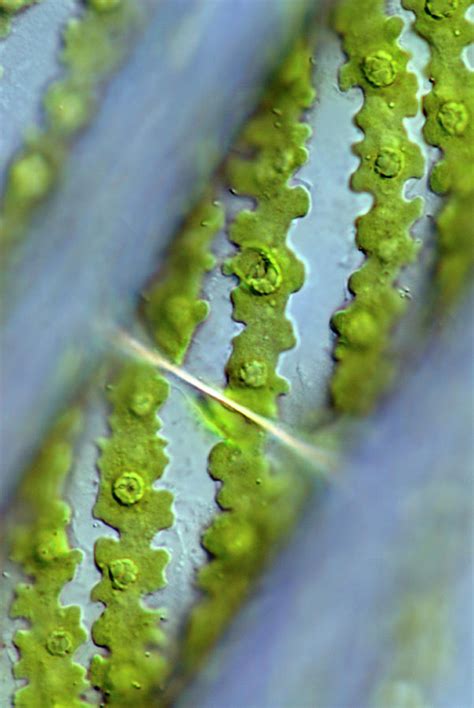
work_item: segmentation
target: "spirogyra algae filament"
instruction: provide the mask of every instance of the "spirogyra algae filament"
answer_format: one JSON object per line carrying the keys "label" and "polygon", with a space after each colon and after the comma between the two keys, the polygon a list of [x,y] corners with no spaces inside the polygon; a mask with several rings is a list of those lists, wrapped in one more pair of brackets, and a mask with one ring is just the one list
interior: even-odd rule
{"label": "spirogyra algae filament", "polygon": [[[386,18],[379,0],[343,0],[335,23],[344,40],[348,63],[342,73],[342,87],[361,86],[366,103],[357,120],[366,137],[354,150],[362,160],[352,183],[355,190],[372,193],[375,201],[371,212],[357,221],[357,242],[368,261],[350,280],[355,301],[333,319],[339,335],[336,374],[332,386],[335,403],[342,411],[361,412],[370,407],[386,381],[390,369],[386,357],[390,331],[404,305],[394,285],[398,271],[417,254],[408,231],[420,212],[418,203],[403,199],[405,181],[422,175],[420,150],[408,140],[402,121],[416,113],[416,81],[406,70],[408,55],[397,44],[402,22]],[[151,546],[156,533],[173,523],[171,494],[154,488],[167,463],[157,415],[168,394],[167,384],[153,368],[135,363],[124,366],[111,389],[111,436],[101,443],[101,481],[95,515],[120,532],[118,541],[102,537],[95,546],[95,559],[102,576],[91,597],[105,606],[93,629],[93,640],[107,651],[92,660],[89,677],[109,706],[150,706],[150,693],[167,685],[173,658],[160,624],[160,612],[144,608],[144,597],[164,586],[168,554]],[[227,170],[234,192],[254,198],[256,211],[241,211],[232,225],[229,238],[238,249],[223,270],[240,281],[232,295],[234,319],[246,326],[233,342],[233,351],[226,367],[228,396],[264,416],[275,416],[287,383],[277,375],[279,355],[294,346],[295,338],[285,313],[289,297],[304,283],[303,267],[285,241],[291,222],[307,213],[309,198],[304,188],[289,186],[292,175],[308,159],[305,144],[311,130],[299,119],[312,100],[309,54],[301,45],[286,63],[241,137],[241,146],[255,157],[233,156]],[[211,561],[199,571],[198,584],[204,595],[190,614],[178,670],[193,671],[246,596],[275,542],[282,539],[293,524],[306,487],[304,481],[283,472],[273,476],[262,431],[236,414],[210,404],[223,440],[213,448],[209,460],[209,474],[221,483],[217,498],[221,510],[202,537]],[[73,661],[74,653],[85,637],[78,608],[60,606],[59,597],[64,584],[72,579],[81,555],[69,547],[66,532],[70,511],[61,500],[62,482],[69,466],[68,426],[57,428],[35,467],[35,485],[27,487],[27,497],[37,512],[34,522],[17,531],[14,557],[34,580],[31,586],[20,586],[14,608],[15,616],[28,618],[32,627],[15,635],[21,655],[14,674],[29,683],[17,691],[16,704],[28,708],[80,706],[87,684],[82,667]],[[441,255],[439,272],[442,291],[463,279],[471,248],[472,152],[472,75],[458,74],[462,50],[471,36],[463,0],[405,0],[405,6],[415,10],[418,31],[431,42],[434,57],[429,71],[437,82],[425,103],[427,140],[443,149],[444,159],[433,173],[432,187],[450,197],[438,221]],[[76,68],[46,93],[48,128],[12,165],[9,180],[13,226],[19,204],[28,211],[52,190],[69,139],[85,124],[93,107],[98,79],[113,67],[116,57],[101,33],[124,28],[121,0],[90,0],[88,14],[66,30],[66,63]],[[175,362],[182,363],[196,327],[207,316],[208,304],[199,297],[203,275],[215,265],[208,245],[224,221],[222,210],[206,196],[173,243],[158,282],[148,291],[145,308],[148,324],[160,349]],[[385,675],[389,690],[396,672]],[[89,43],[97,44],[97,53],[90,53]],[[79,78],[86,76],[85,92]]]}
{"label": "spirogyra algae filament", "polygon": [[426,116],[424,135],[430,144],[440,148],[443,153],[442,159],[432,171],[431,186],[434,191],[449,196],[437,219],[438,235],[438,247],[437,278],[440,301],[450,305],[461,290],[473,268],[474,262],[474,220],[473,216],[474,188],[474,73],[466,67],[462,57],[463,50],[474,41],[474,25],[466,19],[465,15],[472,2],[468,0],[403,0],[403,6],[416,14],[415,27],[420,36],[429,41],[432,56],[426,71],[433,85],[431,92],[424,98],[424,109]]}
{"label": "spirogyra algae filament", "polygon": [[213,267],[215,260],[209,250],[209,246],[214,236],[224,223],[224,212],[217,202],[212,202],[210,196],[204,198],[188,219],[182,231],[174,241],[156,285],[152,287],[146,297],[147,303],[145,309],[147,322],[161,351],[176,363],[181,363],[189,345],[196,326],[208,316],[209,305],[199,297],[203,275]]}
{"label": "spirogyra algae filament", "polygon": [[[150,544],[157,531],[171,525],[173,519],[171,511],[172,495],[166,491],[157,491],[151,487],[163,472],[167,461],[163,451],[164,441],[156,437],[157,412],[168,396],[168,386],[152,367],[140,363],[124,367],[109,395],[114,408],[110,421],[113,436],[101,443],[102,455],[99,465],[101,472],[101,488],[94,514],[120,531],[120,542],[101,538],[96,545],[95,558],[103,577],[92,593],[92,598],[106,604],[106,610],[93,627],[93,638],[96,643],[109,649],[110,655],[105,658],[98,656],[92,661],[91,682],[103,691],[107,703],[114,706],[148,706],[151,692],[162,687],[169,671],[168,659],[161,651],[166,640],[159,626],[160,612],[143,609],[141,601],[144,595],[157,590],[165,584],[163,570],[169,559],[166,551],[150,549]],[[209,250],[210,241],[223,223],[223,209],[206,196],[192,213],[174,242],[160,277],[147,295],[147,322],[159,346],[176,359],[183,357],[197,325],[207,313],[207,303],[198,299],[203,275],[214,263]]]}
{"label": "spirogyra algae filament", "polygon": [[81,624],[80,607],[59,605],[59,596],[65,584],[72,580],[82,555],[79,550],[70,548],[67,536],[67,528],[70,518],[70,509],[61,499],[63,484],[72,462],[72,441],[77,436],[80,420],[76,411],[72,411],[59,421],[25,478],[20,493],[21,502],[30,515],[29,521],[14,530],[11,556],[34,582],[18,586],[11,613],[13,617],[26,618],[30,624],[29,629],[17,631],[14,641],[20,652],[20,659],[14,669],[16,678],[27,679],[27,685],[19,689],[15,696],[15,706],[22,708],[43,708],[47,706],[75,707],[85,705],[80,696],[87,687],[84,668],[73,661],[73,654],[86,638],[86,633]]}
{"label": "spirogyra algae filament", "polygon": [[57,180],[66,157],[71,139],[88,121],[92,113],[101,83],[118,65],[123,57],[126,40],[138,26],[139,18],[138,5],[132,0],[89,0],[82,16],[70,20],[66,26],[63,37],[64,46],[61,57],[65,68],[64,77],[50,85],[46,92],[44,100],[46,126],[29,135],[22,150],[13,160],[10,166],[0,210],[0,244],[4,250],[21,237],[35,207],[50,194]]}
{"label": "spirogyra algae filament", "polygon": [[403,196],[404,183],[409,179],[423,176],[423,160],[419,148],[408,139],[403,123],[404,119],[416,115],[418,105],[416,96],[417,84],[415,76],[407,71],[408,53],[402,50],[397,41],[403,26],[401,18],[385,17],[382,0],[342,0],[335,13],[335,27],[343,39],[343,46],[348,58],[340,74],[341,89],[359,86],[363,89],[365,102],[355,121],[365,134],[363,141],[354,146],[354,153],[360,157],[360,166],[351,179],[353,190],[372,193],[375,203],[369,213],[357,219],[357,245],[368,257],[361,269],[351,276],[349,286],[355,297],[351,303],[333,317],[333,326],[339,336],[335,350],[336,367],[331,386],[334,404],[342,412],[359,414],[368,412],[390,378],[392,370],[387,353],[390,331],[404,308],[404,300],[394,284],[401,267],[409,263],[416,256],[416,246],[409,233],[410,227],[421,214],[421,200],[406,201]]}
{"label": "spirogyra algae filament", "polygon": [[11,20],[13,15],[38,2],[38,0],[0,0],[0,40],[9,34],[11,27]]}
{"label": "spirogyra algae filament", "polygon": [[[298,46],[287,60],[265,97],[259,111],[243,131],[242,144],[258,151],[252,160],[234,156],[229,163],[229,180],[236,193],[250,195],[258,201],[255,211],[241,211],[231,227],[230,238],[239,248],[237,255],[226,265],[225,272],[237,274],[240,282],[232,294],[234,319],[245,324],[245,329],[233,341],[233,350],[227,365],[228,384],[226,394],[263,415],[276,415],[278,396],[287,390],[286,382],[276,375],[276,366],[280,352],[291,348],[295,341],[290,322],[284,317],[289,295],[303,286],[304,268],[285,243],[292,220],[305,215],[309,205],[308,193],[301,187],[289,187],[288,182],[292,175],[308,158],[304,145],[310,134],[310,127],[299,122],[302,112],[313,102],[314,94],[310,80],[311,68],[309,51],[305,46]],[[211,477],[224,483],[216,497],[222,511],[203,535],[203,545],[211,555],[211,561],[199,572],[198,583],[206,595],[192,612],[184,641],[183,660],[186,672],[193,670],[207,652],[248,592],[251,582],[260,569],[273,542],[282,537],[294,519],[302,491],[301,481],[282,475],[272,476],[265,452],[265,436],[255,427],[229,411],[218,410],[219,421],[227,439],[217,444],[210,453],[209,466]]]}
{"label": "spirogyra algae filament", "polygon": [[141,602],[145,594],[155,591],[165,584],[163,571],[168,561],[168,552],[151,548],[150,544],[158,531],[171,525],[173,518],[171,510],[172,496],[168,491],[154,489],[153,484],[163,473],[167,460],[163,450],[164,441],[156,435],[158,426],[157,411],[167,397],[168,385],[153,368],[135,363],[123,367],[115,384],[110,387],[110,399],[114,409],[109,421],[113,435],[100,443],[102,453],[99,463],[101,474],[100,491],[94,511],[95,516],[119,531],[120,541],[102,537],[96,542],[95,561],[103,576],[92,592],[92,599],[104,603],[106,609],[93,626],[92,633],[95,644],[108,648],[109,656],[96,655],[91,663],[90,676],[92,685],[103,692],[106,702],[115,706],[148,706],[149,692],[165,679],[168,664],[160,651],[165,638],[159,627],[159,612],[144,608]]}

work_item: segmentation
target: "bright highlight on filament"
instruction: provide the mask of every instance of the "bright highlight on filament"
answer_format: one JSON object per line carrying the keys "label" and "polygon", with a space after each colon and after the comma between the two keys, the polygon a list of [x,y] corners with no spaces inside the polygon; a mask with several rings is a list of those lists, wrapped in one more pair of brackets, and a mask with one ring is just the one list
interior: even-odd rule
{"label": "bright highlight on filament", "polygon": [[291,449],[306,461],[320,473],[329,473],[335,465],[335,459],[329,452],[325,451],[298,438],[280,427],[272,421],[231,399],[221,392],[202,381],[179,366],[175,365],[158,352],[149,348],[123,330],[117,330],[114,338],[119,345],[121,349],[147,362],[185,382],[195,389],[210,397],[227,408],[238,413],[255,424]]}

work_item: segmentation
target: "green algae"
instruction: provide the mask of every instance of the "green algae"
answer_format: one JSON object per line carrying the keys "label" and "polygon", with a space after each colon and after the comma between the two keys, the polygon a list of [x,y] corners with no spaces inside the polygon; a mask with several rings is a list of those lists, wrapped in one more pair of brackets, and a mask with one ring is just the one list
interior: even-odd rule
{"label": "green algae", "polygon": [[431,176],[431,187],[436,192],[447,196],[446,202],[437,218],[438,240],[438,258],[436,266],[436,276],[439,303],[446,307],[453,303],[472,274],[474,263],[474,221],[472,214],[474,199],[474,74],[465,64],[462,57],[463,49],[474,41],[474,25],[466,19],[465,14],[472,4],[469,0],[443,1],[403,0],[403,6],[415,13],[415,30],[430,44],[431,58],[426,70],[432,84],[431,92],[424,98],[423,106],[426,117],[424,135],[428,143],[442,149],[442,158],[433,169]]}
{"label": "green algae", "polygon": [[[165,441],[155,436],[159,425],[157,413],[168,397],[168,384],[152,367],[134,364],[122,369],[111,389],[110,399],[114,407],[110,420],[112,436],[101,442],[102,455],[100,459],[101,483],[99,498],[94,511],[95,515],[120,531],[120,542],[100,538],[96,545],[95,560],[104,577],[92,592],[92,599],[102,601],[107,609],[93,627],[93,638],[96,644],[107,647],[111,654],[105,658],[97,656],[92,662],[90,676],[92,684],[103,692],[106,703],[115,706],[149,706],[151,693],[164,687],[170,668],[165,636],[158,625],[162,612],[143,609],[141,602],[144,595],[156,591],[165,584],[164,569],[169,560],[166,551],[150,549],[150,544],[156,533],[172,524],[172,494],[151,488],[163,473],[167,460],[163,450]],[[223,224],[223,209],[207,194],[193,211],[174,241],[163,268],[146,295],[145,319],[157,345],[178,362],[184,356],[196,328],[208,311],[208,304],[199,297],[203,277],[215,263],[210,251],[210,241]]]}
{"label": "green algae", "polygon": [[40,0],[0,0],[0,39],[7,37],[11,30],[11,22],[14,15],[39,1]]}
{"label": "green algae", "polygon": [[[166,467],[165,440],[156,436],[159,426],[158,411],[168,396],[168,384],[152,367],[135,363],[123,367],[113,383],[107,386],[113,410],[110,417],[111,437],[100,441],[100,488],[93,514],[120,532],[120,541],[102,537],[95,545],[95,560],[103,579],[92,589],[91,600],[103,603],[106,609],[92,627],[93,642],[108,649],[108,656],[94,656],[89,671],[90,684],[101,691],[107,706],[149,706],[151,693],[163,686],[170,668],[165,636],[160,626],[162,612],[145,609],[142,603],[144,596],[165,586],[164,570],[169,560],[167,551],[151,549],[151,541],[159,530],[170,526],[173,520],[171,493],[153,488]],[[187,340],[184,346],[179,309],[166,308],[176,292],[169,282],[186,278],[189,299],[198,298],[201,280],[213,261],[209,248],[209,241],[223,222],[222,209],[207,194],[176,239],[180,256],[176,258],[171,254],[158,285],[150,289],[147,305],[155,316],[163,307],[173,314],[162,322],[168,344],[174,350],[185,351],[197,322],[185,328]],[[51,656],[70,657],[76,646],[73,632],[64,623],[50,632],[45,645]],[[39,622],[43,616],[25,594],[22,608],[25,615]],[[38,695],[43,696],[52,681],[60,687],[60,676],[51,677],[47,668],[45,680],[40,674],[36,677],[41,686]],[[51,572],[57,569],[44,566],[43,586],[57,586]],[[63,508],[60,488],[49,491],[51,505]],[[21,661],[15,670],[31,679],[31,664]],[[150,329],[155,329],[157,342],[161,343],[163,335],[153,315],[148,322]],[[55,550],[45,535],[41,556],[49,557]],[[71,561],[64,561],[65,551],[56,560],[61,573],[67,572]],[[35,649],[29,638],[20,634],[21,646],[27,653]],[[82,667],[77,667],[81,677],[80,692],[88,687]],[[43,510],[46,525],[53,523],[45,506]],[[79,551],[70,551],[76,565],[80,559]],[[33,706],[47,704],[29,701],[18,705]],[[57,542],[64,545],[65,539],[61,536]],[[77,705],[60,701],[58,705]],[[13,559],[21,560],[17,553]],[[79,608],[66,608],[68,612]]]}
{"label": "green algae", "polygon": [[[167,554],[150,548],[150,540],[158,530],[172,523],[171,496],[150,486],[165,469],[164,442],[158,438],[156,413],[168,394],[163,380],[149,367],[134,365],[121,371],[110,396],[114,409],[111,419],[112,436],[101,444],[101,490],[95,514],[121,532],[120,542],[102,539],[96,545],[96,562],[103,575],[92,596],[106,605],[105,612],[94,627],[94,642],[111,650],[107,657],[95,657],[90,677],[111,705],[149,705],[149,690],[165,682],[170,669],[164,651],[165,639],[158,626],[159,614],[142,608],[142,596],[163,586]],[[236,340],[226,371],[230,382],[225,394],[266,415],[276,415],[278,396],[287,390],[286,382],[275,374],[279,353],[294,345],[294,334],[284,314],[289,295],[302,286],[304,269],[284,243],[292,219],[305,215],[309,199],[304,189],[288,187],[288,179],[308,157],[304,145],[310,131],[298,119],[312,99],[306,74],[308,65],[306,51],[297,51],[263,102],[262,108],[243,133],[243,143],[257,149],[256,160],[233,159],[229,168],[230,181],[238,193],[253,196],[257,201],[256,212],[242,211],[231,229],[231,238],[240,250],[224,269],[241,281],[233,294],[234,317],[247,326]],[[360,65],[357,80],[366,94],[367,117],[358,116],[367,138],[355,152],[365,159],[353,181],[354,188],[374,193],[379,218],[358,222],[358,245],[374,262],[351,280],[358,304],[349,317],[338,319],[340,355],[376,379],[370,401],[386,380],[387,371],[381,362],[390,327],[402,308],[392,282],[398,270],[416,254],[408,235],[408,225],[417,217],[417,208],[403,206],[399,191],[406,180],[421,173],[421,161],[416,149],[406,139],[401,116],[412,115],[413,81],[406,72],[406,54],[397,47],[393,26],[382,50],[375,40]],[[206,596],[192,614],[185,639],[184,660],[186,667],[197,665],[244,598],[275,541],[282,538],[294,520],[301,488],[285,476],[273,476],[265,454],[265,437],[256,428],[234,414],[213,404],[223,441],[213,449],[208,465],[211,476],[223,483],[217,499],[222,510],[202,539],[213,560],[199,573],[199,584]],[[162,279],[149,291],[146,314],[158,346],[174,361],[182,361],[196,326],[207,316],[208,305],[198,297],[203,274],[213,266],[208,246],[216,230],[222,227],[222,213],[207,201],[200,205],[171,250]],[[62,119],[56,130],[68,134],[82,125],[81,106],[68,84],[54,87]],[[69,629],[54,629],[45,641],[48,654],[58,660],[68,660],[75,645]],[[448,105],[439,124],[452,138],[463,134],[464,113]],[[22,178],[24,190],[40,194],[49,173],[37,165],[40,176]],[[455,240],[458,211],[452,199],[440,219],[449,220],[445,231]],[[378,91],[391,90],[392,85],[397,93],[386,109],[376,98]],[[392,231],[383,229],[393,208],[404,216]],[[376,33],[381,14],[368,15]],[[469,232],[467,196],[464,234]],[[385,139],[378,142],[376,132]]]}
{"label": "green algae", "polygon": [[364,140],[354,146],[354,152],[360,159],[360,165],[352,177],[351,187],[356,191],[370,193],[375,199],[369,213],[357,219],[357,246],[368,256],[362,268],[351,276],[349,286],[354,298],[351,303],[333,317],[332,324],[339,337],[334,351],[336,366],[331,385],[332,398],[336,408],[344,413],[363,414],[372,408],[379,394],[388,384],[393,373],[393,365],[387,353],[391,331],[404,309],[405,299],[394,285],[400,269],[415,258],[417,248],[408,231],[421,213],[422,200],[406,201],[402,194],[407,179],[423,176],[423,160],[419,148],[409,140],[403,123],[405,118],[415,116],[418,108],[416,77],[406,70],[409,54],[402,49],[397,41],[403,26],[401,18],[385,17],[383,0],[342,0],[335,11],[334,24],[343,41],[347,62],[341,70],[340,83],[342,90],[358,85],[364,93],[364,104],[355,121],[364,133]]}
{"label": "green algae", "polygon": [[199,296],[203,275],[214,267],[215,261],[210,252],[209,246],[215,235],[224,225],[224,213],[222,207],[208,195],[194,210],[186,221],[183,228],[172,244],[159,278],[146,295],[145,318],[159,348],[174,362],[181,363],[196,328],[207,316],[209,311],[208,304]]}
{"label": "green algae", "polygon": [[107,77],[116,69],[124,57],[128,39],[139,26],[140,16],[136,3],[132,0],[104,1],[90,1],[80,18],[73,18],[67,23],[63,35],[63,46],[60,58],[64,68],[64,76],[50,85],[44,94],[44,127],[28,131],[23,147],[13,159],[9,168],[0,210],[0,244],[5,252],[22,236],[36,206],[49,196],[58,181],[73,138],[89,121],[96,106],[99,90]]}
{"label": "green algae", "polygon": [[107,13],[111,11],[116,9],[121,4],[122,0],[88,0],[88,4],[93,8],[99,12],[103,12]]}
{"label": "green algae", "polygon": [[28,520],[15,528],[13,532],[11,557],[31,580],[18,586],[10,616],[24,618],[29,621],[30,628],[16,632],[14,642],[21,654],[14,670],[15,678],[27,679],[27,684],[15,693],[15,706],[23,708],[43,708],[50,705],[72,707],[86,705],[80,696],[87,687],[84,668],[73,661],[73,654],[85,640],[87,635],[81,623],[81,609],[76,606],[62,606],[59,601],[60,594],[65,585],[72,580],[83,553],[75,549],[71,549],[67,535],[71,512],[69,507],[61,500],[63,485],[72,462],[72,442],[77,436],[81,417],[73,410],[58,422],[23,481],[19,496],[23,511],[29,513]]}
{"label": "green algae", "polygon": [[[71,580],[81,555],[77,550],[69,550],[64,529],[69,520],[69,509],[61,500],[61,482],[70,463],[67,452],[58,441],[57,460],[48,458],[49,444],[33,466],[39,479],[40,472],[47,495],[28,492],[39,520],[37,533],[43,538],[37,562],[45,565],[36,569],[31,534],[37,530],[27,527],[24,537],[19,529],[12,557],[36,578],[36,584],[20,587],[13,609],[14,616],[24,616],[31,621],[32,630],[17,633],[15,640],[22,657],[15,667],[15,676],[28,679],[28,685],[17,692],[16,705],[32,707],[50,705],[66,706],[84,705],[79,696],[88,685],[84,679],[85,670],[71,661],[71,656],[86,635],[80,625],[80,610],[76,607],[61,608],[58,601],[60,591],[65,582]],[[29,133],[24,147],[11,164],[3,197],[0,230],[0,242],[7,247],[21,236],[34,208],[49,195],[58,179],[71,139],[90,117],[100,85],[122,59],[126,39],[137,26],[138,13],[134,2],[122,0],[112,7],[90,5],[79,19],[70,20],[65,29],[62,60],[66,70],[64,78],[50,86],[45,95],[46,128]],[[115,674],[118,661],[124,653],[117,649],[117,660],[112,667],[101,657],[97,657],[91,670],[94,681],[112,694],[128,670],[133,673],[134,667]],[[152,571],[149,566],[153,558],[142,551],[140,581],[135,583],[136,588],[148,587],[153,577],[159,587],[165,558],[158,554],[160,562]],[[135,618],[135,637],[141,632],[144,638],[162,639],[151,626],[155,620],[136,608],[127,616],[130,622]],[[95,625],[97,643],[119,645],[112,627],[113,639],[109,637],[109,622],[106,614]],[[133,575],[123,558],[122,567],[113,565],[111,582],[115,593],[117,585]],[[144,679],[154,676],[163,664],[162,658],[146,657],[140,673]],[[96,558],[100,565],[105,548],[114,562],[115,546],[108,547],[105,541],[97,543]],[[161,495],[153,507],[156,511],[172,502]],[[97,596],[107,599],[107,588],[104,583],[95,589]],[[160,514],[164,521],[170,516],[164,507]],[[126,546],[133,545],[133,536],[129,536]],[[113,596],[110,604],[117,604]],[[49,461],[51,470],[45,468]]]}
{"label": "green algae", "polygon": [[0,10],[10,13],[16,13],[33,4],[38,0],[0,0]]}
{"label": "green algae", "polygon": [[105,610],[93,626],[92,635],[95,643],[110,650],[107,657],[96,655],[91,662],[90,679],[93,686],[101,690],[107,704],[118,706],[148,706],[150,691],[164,681],[168,665],[162,651],[165,638],[159,626],[160,612],[144,608],[142,601],[144,596],[165,586],[164,569],[169,560],[167,551],[151,548],[151,542],[158,531],[169,527],[174,519],[171,510],[172,496],[168,491],[154,489],[154,483],[161,477],[167,462],[164,447],[165,441],[157,436],[158,423],[157,412],[168,395],[168,386],[152,367],[134,363],[122,368],[115,383],[109,386],[109,398],[114,410],[109,419],[111,437],[100,441],[100,489],[94,511],[95,516],[119,531],[121,539],[100,538],[95,545],[95,561],[103,577],[93,590],[90,598],[105,604]]}
{"label": "green algae", "polygon": [[[309,205],[308,193],[302,187],[291,187],[288,183],[295,170],[305,162],[307,154],[304,144],[310,134],[310,128],[299,122],[303,112],[313,101],[310,55],[307,47],[301,44],[292,52],[265,96],[258,112],[248,123],[241,137],[241,145],[257,152],[251,161],[239,156],[231,157],[228,167],[229,181],[236,193],[255,197],[257,204],[254,211],[241,210],[230,228],[230,240],[239,247],[236,255],[224,267],[224,273],[237,275],[240,284],[232,292],[233,318],[245,324],[245,328],[233,341],[233,349],[226,368],[228,380],[226,395],[264,415],[276,416],[278,397],[287,390],[286,381],[276,375],[278,355],[296,344],[291,326],[284,314],[289,295],[301,287],[304,275],[303,267],[285,243],[292,220],[305,214]],[[192,611],[183,641],[181,664],[184,673],[195,670],[243,600],[277,540],[281,540],[294,521],[302,495],[303,482],[288,474],[273,475],[266,454],[266,436],[255,426],[230,411],[221,409],[216,414],[217,426],[226,437],[212,449],[209,460],[209,474],[223,483],[216,497],[222,511],[203,535],[202,543],[211,556],[209,563],[198,572],[198,584],[205,597]],[[208,404],[217,412],[217,404]]]}
{"label": "green algae", "polygon": [[0,39],[5,38],[9,33],[11,29],[11,19],[9,14],[2,11],[0,11]]}

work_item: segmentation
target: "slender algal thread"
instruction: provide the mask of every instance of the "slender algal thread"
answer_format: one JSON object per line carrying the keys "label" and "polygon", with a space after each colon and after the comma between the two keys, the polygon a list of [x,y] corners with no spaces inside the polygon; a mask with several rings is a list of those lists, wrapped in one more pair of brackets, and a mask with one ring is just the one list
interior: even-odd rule
{"label": "slender algal thread", "polygon": [[69,20],[63,33],[63,49],[60,57],[65,69],[63,77],[48,87],[44,97],[45,120],[44,125],[29,132],[24,145],[12,161],[9,168],[0,207],[0,247],[7,253],[14,242],[21,238],[34,210],[52,191],[58,179],[72,139],[86,124],[92,116],[96,102],[98,90],[105,79],[123,59],[128,37],[136,31],[140,18],[139,8],[133,0],[89,0],[81,17]]}
{"label": "slender algal thread", "polygon": [[187,350],[196,327],[209,315],[209,304],[199,296],[205,274],[215,266],[215,259],[210,250],[210,245],[216,234],[224,225],[224,212],[220,204],[212,200],[212,193],[209,192],[191,214],[187,220],[184,228],[172,244],[159,277],[145,295],[145,315],[148,326],[158,347],[175,363],[181,363]]}
{"label": "slender algal thread", "polygon": [[[291,324],[284,315],[289,296],[301,287],[304,276],[303,267],[285,243],[292,220],[305,215],[309,206],[309,198],[305,188],[288,186],[289,177],[308,159],[304,145],[310,134],[310,127],[300,122],[302,111],[310,105],[314,97],[311,81],[310,51],[301,43],[290,55],[264,99],[259,111],[248,123],[241,137],[241,146],[256,151],[256,156],[249,160],[236,155],[229,160],[228,173],[233,192],[254,197],[257,202],[255,211],[241,211],[231,226],[230,238],[239,251],[225,266],[225,273],[239,277],[239,284],[232,293],[234,319],[245,324],[245,328],[233,341],[233,350],[226,368],[228,383],[223,395],[263,416],[276,416],[278,396],[287,390],[287,383],[276,374],[279,353],[295,345]],[[224,440],[212,449],[209,460],[209,474],[223,483],[216,498],[222,511],[204,533],[202,542],[212,559],[198,574],[198,583],[205,595],[192,612],[184,638],[181,662],[185,673],[196,668],[244,598],[269,552],[293,522],[302,497],[303,482],[286,474],[272,475],[265,449],[266,432],[245,418],[215,403],[215,417]]]}
{"label": "slender algal thread", "polygon": [[111,437],[100,441],[100,490],[94,510],[95,516],[119,531],[120,539],[101,538],[95,544],[95,561],[103,577],[93,590],[90,597],[105,604],[105,610],[92,627],[92,636],[95,643],[108,649],[108,656],[95,655],[90,670],[91,684],[103,692],[107,704],[115,706],[148,706],[149,692],[164,680],[168,665],[161,651],[165,637],[159,626],[159,612],[145,608],[142,603],[143,597],[165,585],[164,569],[169,559],[166,550],[151,549],[151,542],[158,531],[171,525],[173,518],[171,510],[172,496],[168,491],[154,489],[154,485],[163,473],[167,460],[163,449],[165,441],[156,435],[159,425],[157,412],[167,396],[168,386],[152,367],[135,363],[123,367],[114,385],[109,385],[109,398],[114,410],[109,419]]}
{"label": "slender algal thread", "polygon": [[81,622],[81,609],[76,606],[62,606],[59,601],[60,594],[65,585],[72,580],[83,555],[78,549],[71,549],[67,534],[71,511],[62,499],[63,485],[72,463],[72,446],[80,428],[80,417],[77,411],[71,411],[58,422],[23,480],[20,491],[21,512],[26,514],[26,521],[16,526],[13,531],[11,557],[32,580],[18,586],[10,616],[25,618],[31,624],[27,630],[19,630],[13,639],[21,657],[14,667],[15,678],[26,679],[27,684],[16,692],[13,703],[20,708],[43,708],[47,706],[69,706],[73,708],[87,704],[80,697],[88,685],[85,679],[85,669],[74,661],[74,653],[87,637]]}
{"label": "slender algal thread", "polygon": [[438,243],[438,256],[436,266],[436,275],[439,304],[444,307],[453,304],[472,274],[474,263],[474,220],[473,216],[474,190],[474,72],[467,67],[463,59],[463,50],[474,41],[474,24],[466,19],[466,12],[473,3],[469,0],[403,0],[403,6],[415,13],[415,30],[430,44],[431,58],[426,70],[433,87],[424,99],[423,106],[426,118],[424,135],[429,144],[442,149],[442,158],[433,169],[431,176],[431,187],[436,192],[447,196],[446,202],[437,217]]}
{"label": "slender algal thread", "polygon": [[40,0],[0,0],[0,39],[5,38],[9,33],[11,29],[11,24],[13,16],[23,10],[39,1]]}
{"label": "slender algal thread", "polygon": [[[93,627],[93,640],[110,651],[108,657],[96,656],[92,661],[90,673],[92,684],[103,692],[107,704],[115,706],[150,706],[151,695],[163,687],[170,668],[170,659],[165,634],[159,626],[161,612],[144,608],[142,601],[145,595],[156,591],[165,585],[164,568],[170,560],[167,551],[151,549],[151,543],[157,532],[170,526],[173,522],[171,492],[154,489],[168,462],[164,452],[165,439],[157,437],[159,410],[168,397],[168,384],[143,357],[141,361],[127,364],[121,370],[116,381],[109,388],[109,397],[114,409],[110,418],[111,437],[100,442],[100,492],[94,511],[96,516],[120,532],[120,541],[101,538],[95,546],[95,561],[103,577],[92,593],[92,599],[101,601],[107,608]],[[174,241],[163,268],[145,296],[147,323],[158,343],[166,342],[167,349],[176,359],[184,356],[196,326],[207,312],[207,303],[198,299],[204,275],[214,262],[209,249],[210,242],[223,223],[223,210],[207,194],[190,216]]]}
{"label": "slender algal thread", "polygon": [[361,164],[352,177],[351,187],[357,191],[370,193],[374,199],[372,208],[357,220],[357,246],[368,256],[362,268],[351,276],[349,286],[354,298],[345,308],[334,315],[332,323],[338,336],[335,351],[336,366],[331,385],[333,403],[340,411],[353,414],[366,414],[390,381],[394,368],[388,353],[391,331],[406,306],[405,293],[397,290],[396,281],[400,269],[416,257],[416,246],[409,229],[421,214],[422,199],[407,201],[402,194],[407,179],[422,177],[423,159],[419,147],[409,140],[403,122],[418,112],[416,76],[406,70],[410,55],[397,43],[404,24],[399,17],[385,17],[383,0],[342,0],[337,7],[334,17],[334,27],[341,36],[347,60],[340,73],[340,86],[344,90],[357,85],[364,92],[364,104],[355,121],[364,133],[364,139],[353,148]]}

